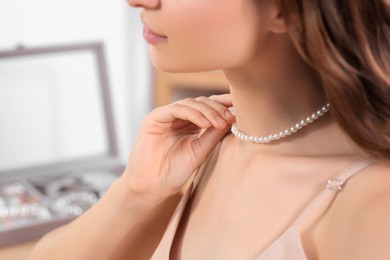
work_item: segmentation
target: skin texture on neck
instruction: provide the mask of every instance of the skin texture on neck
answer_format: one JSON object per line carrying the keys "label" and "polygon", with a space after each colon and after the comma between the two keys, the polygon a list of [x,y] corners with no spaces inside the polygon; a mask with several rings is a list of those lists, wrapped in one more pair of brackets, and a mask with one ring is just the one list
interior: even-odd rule
{"label": "skin texture on neck", "polygon": [[237,124],[242,131],[255,135],[263,136],[280,131],[292,125],[311,114],[325,104],[326,100],[323,94],[320,83],[313,72],[302,60],[295,51],[291,43],[286,35],[275,35],[269,40],[269,44],[258,54],[261,58],[256,59],[246,66],[238,68],[224,70],[225,75],[230,83],[234,107],[234,112],[237,118]]}
{"label": "skin texture on neck", "polygon": [[[320,82],[315,72],[308,66],[297,52],[287,32],[280,23],[280,15],[275,10],[272,16],[272,10],[262,14],[264,24],[268,25],[265,33],[261,33],[256,48],[248,60],[236,67],[224,69],[224,73],[230,84],[230,91],[232,95],[234,111],[238,128],[245,133],[257,136],[263,136],[280,131],[295,124],[323,106],[327,101]],[[237,145],[239,153],[250,151],[281,154],[300,155],[348,154],[355,153],[359,150],[343,132],[335,122],[330,114],[328,114],[303,130],[282,140],[263,145],[253,144],[248,143]],[[335,141],[337,145],[331,145],[330,140]]]}

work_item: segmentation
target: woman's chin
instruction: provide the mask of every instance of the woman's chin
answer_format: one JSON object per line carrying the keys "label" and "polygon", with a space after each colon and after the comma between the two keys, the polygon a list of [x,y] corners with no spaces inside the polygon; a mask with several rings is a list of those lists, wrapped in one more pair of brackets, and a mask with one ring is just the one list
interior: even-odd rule
{"label": "woman's chin", "polygon": [[175,62],[171,61],[165,62],[151,58],[152,65],[159,71],[170,73],[195,73],[208,71],[217,70],[221,68],[204,65],[199,65],[191,64],[191,62]]}

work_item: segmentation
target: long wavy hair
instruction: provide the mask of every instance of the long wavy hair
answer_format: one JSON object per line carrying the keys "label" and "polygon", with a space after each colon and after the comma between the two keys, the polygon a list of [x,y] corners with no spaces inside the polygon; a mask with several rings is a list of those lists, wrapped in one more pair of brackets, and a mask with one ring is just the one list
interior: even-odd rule
{"label": "long wavy hair", "polygon": [[290,36],[297,50],[304,59],[318,74],[331,107],[333,115],[338,123],[354,142],[371,154],[390,156],[390,1],[386,0],[279,0],[282,13],[287,24]]}

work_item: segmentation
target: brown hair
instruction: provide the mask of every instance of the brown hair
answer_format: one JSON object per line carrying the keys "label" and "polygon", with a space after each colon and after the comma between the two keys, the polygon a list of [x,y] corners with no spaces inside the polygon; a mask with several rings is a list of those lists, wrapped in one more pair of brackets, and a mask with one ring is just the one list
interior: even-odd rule
{"label": "brown hair", "polygon": [[369,153],[390,156],[390,2],[386,0],[279,0],[280,7],[288,27],[291,38],[300,54],[305,60],[318,74],[331,107],[332,113],[341,127],[358,145]]}

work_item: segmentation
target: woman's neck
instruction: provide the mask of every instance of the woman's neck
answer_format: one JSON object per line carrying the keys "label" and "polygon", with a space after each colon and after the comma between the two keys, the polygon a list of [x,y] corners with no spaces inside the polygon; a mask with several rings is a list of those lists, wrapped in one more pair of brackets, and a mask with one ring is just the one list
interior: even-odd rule
{"label": "woman's neck", "polygon": [[[326,98],[319,79],[315,72],[308,66],[298,54],[287,35],[270,36],[269,41],[258,48],[242,66],[223,70],[225,75],[230,84],[233,105],[237,126],[240,131],[250,135],[261,136],[277,133],[295,124],[313,113],[327,103]],[[237,138],[233,139],[237,149],[236,156],[261,152],[269,154],[301,156],[321,156],[353,154],[362,152],[341,129],[332,117],[331,112],[327,114],[301,130],[285,138],[265,144],[256,144],[242,141]]]}
{"label": "woman's neck", "polygon": [[302,119],[306,117],[325,105],[326,101],[319,81],[315,74],[302,60],[294,51],[273,54],[271,48],[271,53],[261,57],[261,62],[254,62],[250,65],[244,66],[240,68],[224,70],[225,75],[230,84],[234,107],[234,112],[236,116],[239,129],[246,133],[253,135],[262,136],[278,132],[291,126]]}
{"label": "woman's neck", "polygon": [[[231,93],[233,100],[233,110],[236,117],[237,126],[240,131],[250,135],[265,136],[279,132],[294,125],[316,111],[327,103],[320,84],[309,68],[292,66],[286,72],[279,74],[274,70],[260,72],[240,71],[229,70],[224,72],[231,85]],[[360,149],[346,136],[328,113],[301,130],[285,138],[265,144],[258,144],[242,141],[234,137],[238,154],[243,154],[262,152],[281,155],[304,156],[327,156],[333,154],[341,155],[361,153]]]}

